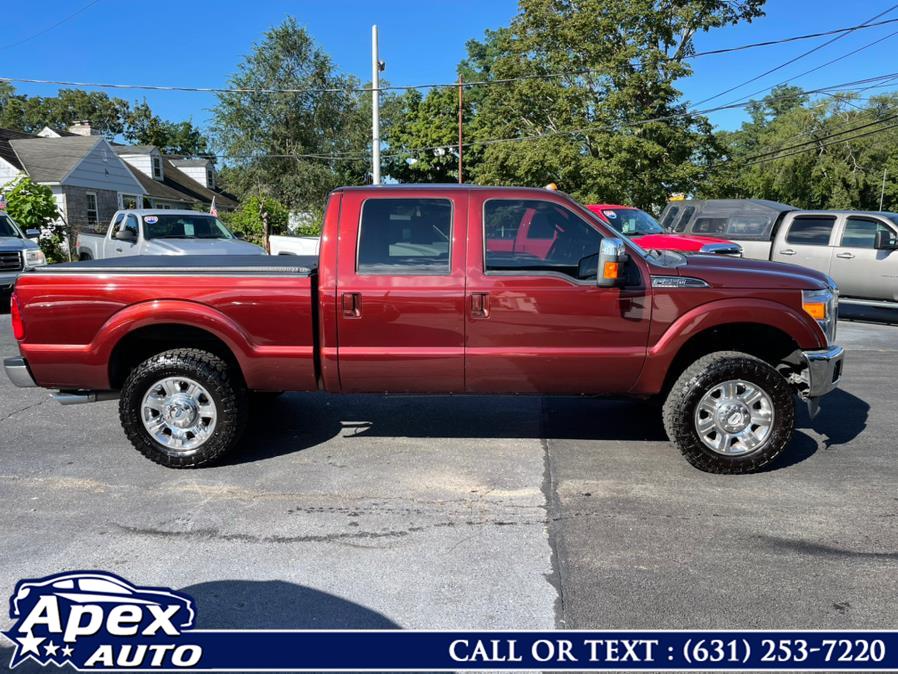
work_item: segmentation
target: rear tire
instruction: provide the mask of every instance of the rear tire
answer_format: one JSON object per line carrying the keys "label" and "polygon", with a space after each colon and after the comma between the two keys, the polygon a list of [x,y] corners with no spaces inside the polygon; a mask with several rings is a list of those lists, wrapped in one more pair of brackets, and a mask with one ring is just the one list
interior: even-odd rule
{"label": "rear tire", "polygon": [[739,352],[716,352],[700,358],[682,373],[673,386],[663,406],[663,423],[668,436],[693,466],[707,472],[725,474],[740,474],[753,472],[769,464],[785,449],[793,434],[795,419],[794,390],[779,373],[767,363],[753,356]]}
{"label": "rear tire", "polygon": [[138,451],[152,461],[171,468],[192,468],[208,465],[236,447],[245,428],[248,406],[246,389],[239,375],[219,357],[198,349],[175,349],[152,356],[133,369],[125,380],[119,404],[120,421],[127,437]]}

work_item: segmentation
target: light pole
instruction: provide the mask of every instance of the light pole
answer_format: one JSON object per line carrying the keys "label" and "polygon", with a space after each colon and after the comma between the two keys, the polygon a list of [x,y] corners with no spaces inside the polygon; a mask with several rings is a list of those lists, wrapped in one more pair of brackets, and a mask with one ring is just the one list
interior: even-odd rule
{"label": "light pole", "polygon": [[379,73],[384,70],[385,64],[379,60],[378,45],[378,31],[377,26],[373,24],[372,29],[372,183],[376,185],[381,183],[380,168],[380,140],[379,117]]}

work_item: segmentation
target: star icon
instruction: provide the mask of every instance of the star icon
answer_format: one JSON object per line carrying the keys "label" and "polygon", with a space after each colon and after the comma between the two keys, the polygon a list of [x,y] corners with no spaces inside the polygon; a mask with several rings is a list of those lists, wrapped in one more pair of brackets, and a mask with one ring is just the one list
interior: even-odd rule
{"label": "star icon", "polygon": [[67,658],[71,656],[73,652],[73,650],[70,646],[66,645],[62,650],[61,652],[63,656]]}
{"label": "star icon", "polygon": [[47,643],[49,644],[44,645],[45,653],[48,656],[56,656],[59,647],[52,642]]}
{"label": "star icon", "polygon": [[45,640],[45,638],[34,637],[30,632],[27,636],[17,638],[17,640],[21,646],[20,656],[32,653],[40,658],[40,653],[38,648],[39,644]]}

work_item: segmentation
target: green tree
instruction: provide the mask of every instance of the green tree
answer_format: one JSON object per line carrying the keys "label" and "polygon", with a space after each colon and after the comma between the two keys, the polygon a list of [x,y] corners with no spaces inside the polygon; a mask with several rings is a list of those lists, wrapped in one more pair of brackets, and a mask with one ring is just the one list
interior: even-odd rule
{"label": "green tree", "polygon": [[12,181],[0,189],[6,195],[8,212],[23,229],[37,229],[41,231],[39,243],[49,262],[58,262],[70,259],[66,247],[66,242],[69,238],[66,225],[60,220],[61,217],[53,194],[49,187],[35,183],[29,177],[20,177]]}
{"label": "green tree", "polygon": [[280,235],[288,233],[289,209],[274,198],[257,195],[253,195],[243,200],[239,209],[228,213],[222,213],[221,217],[232,231],[242,233],[246,239],[258,245],[265,245],[264,238],[264,217],[268,217],[269,234]]}
{"label": "green tree", "polygon": [[[366,157],[370,118],[365,119],[365,99],[356,92],[359,82],[353,78],[337,74],[331,60],[292,17],[281,25],[268,31],[230,79],[230,87],[254,91],[221,93],[214,114],[214,130],[217,146],[230,162],[230,170],[223,174],[229,188],[240,194],[258,193],[261,187],[292,210],[320,215],[326,194],[340,184],[359,184],[367,181],[369,163]],[[292,93],[273,93],[270,89],[292,89]]]}
{"label": "green tree", "polygon": [[[719,151],[707,119],[689,112],[674,82],[691,74],[688,58],[693,52],[694,34],[761,16],[762,0],[736,2],[712,0],[521,0],[519,13],[506,28],[488,32],[484,40],[468,43],[468,57],[458,68],[466,81],[496,81],[493,85],[466,88],[465,137],[472,145],[465,148],[467,174],[477,183],[541,185],[553,182],[582,200],[620,201],[651,209],[659,209],[671,192],[693,192]],[[411,110],[421,112],[389,139],[391,153],[456,138],[452,115],[440,99],[454,93],[451,89],[429,93],[433,108],[412,99]]]}
{"label": "green tree", "polygon": [[123,135],[131,143],[157,146],[163,153],[193,157],[207,155],[209,151],[207,138],[190,121],[174,122],[165,121],[153,113],[146,100],[131,107],[126,117]]}
{"label": "green tree", "polygon": [[[898,93],[875,96],[864,106],[858,105],[856,96],[843,94],[811,100],[794,87],[777,88],[750,109],[751,118],[736,131],[718,133],[718,140],[724,151],[722,159],[710,167],[707,179],[698,190],[698,196],[773,199],[801,208],[845,208],[877,210],[882,196],[884,209],[898,209],[898,129],[891,128],[893,116],[898,114]],[[883,191],[883,173],[886,178]]]}

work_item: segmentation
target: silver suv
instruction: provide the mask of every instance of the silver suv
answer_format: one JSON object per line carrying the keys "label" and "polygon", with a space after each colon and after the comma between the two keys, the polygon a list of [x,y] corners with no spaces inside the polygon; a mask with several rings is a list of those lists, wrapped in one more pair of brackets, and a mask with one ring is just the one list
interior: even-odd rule
{"label": "silver suv", "polygon": [[17,277],[22,271],[47,264],[45,256],[36,242],[30,239],[39,237],[39,232],[35,230],[29,230],[24,233],[7,213],[0,211],[0,293],[7,294],[11,291]]}

